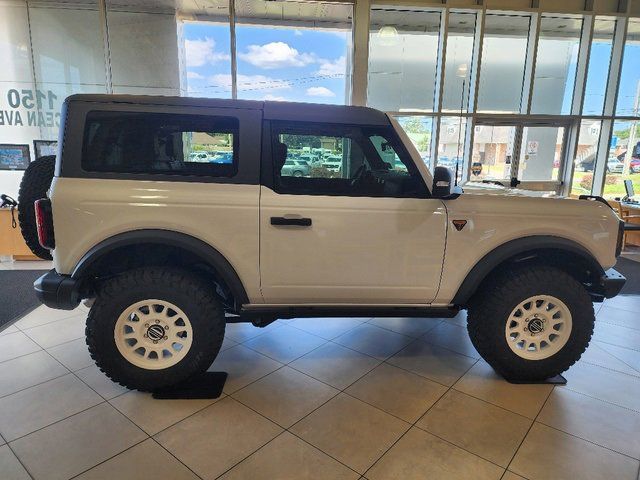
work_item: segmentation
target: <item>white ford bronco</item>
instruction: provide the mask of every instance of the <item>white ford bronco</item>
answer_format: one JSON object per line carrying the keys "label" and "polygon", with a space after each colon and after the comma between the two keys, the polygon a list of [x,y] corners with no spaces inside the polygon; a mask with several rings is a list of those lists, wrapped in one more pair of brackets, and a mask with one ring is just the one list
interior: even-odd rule
{"label": "white ford bronco", "polygon": [[[85,330],[89,349],[98,366],[112,379],[132,389],[151,390],[172,385],[209,368],[220,350],[227,321],[247,321],[262,327],[279,318],[346,316],[393,317],[450,317],[467,308],[468,332],[475,348],[496,371],[512,381],[535,381],[551,377],[569,368],[587,348],[594,328],[594,303],[618,294],[626,280],[613,269],[621,249],[622,223],[602,198],[567,199],[487,185],[452,186],[452,173],[440,166],[432,176],[404,131],[392,117],[371,108],[305,104],[143,96],[74,95],[65,101],[58,156],[48,160],[48,177],[38,193],[37,160],[25,177],[25,192],[41,198],[30,211],[28,198],[20,209],[36,216],[39,247],[25,221],[26,240],[45,257],[51,251],[55,268],[34,283],[39,299],[50,308],[73,309],[85,298],[91,307]],[[306,165],[299,171],[284,167],[293,163]]]}

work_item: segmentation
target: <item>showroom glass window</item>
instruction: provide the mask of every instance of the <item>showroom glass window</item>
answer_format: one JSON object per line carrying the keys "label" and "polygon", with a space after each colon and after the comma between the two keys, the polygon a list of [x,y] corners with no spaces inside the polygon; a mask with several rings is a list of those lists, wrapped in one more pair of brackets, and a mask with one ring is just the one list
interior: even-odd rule
{"label": "showroom glass window", "polygon": [[376,7],[371,10],[369,47],[368,104],[381,110],[397,112],[410,111],[434,111],[434,104],[440,21],[441,13],[418,9],[400,9],[392,7]]}
{"label": "showroom glass window", "polygon": [[442,112],[468,112],[469,93],[471,85],[473,56],[476,22],[476,15],[468,13],[450,13],[449,20],[444,73],[444,83],[442,105]]}
{"label": "showroom glass window", "polygon": [[603,110],[611,59],[613,38],[615,30],[615,20],[610,18],[597,17],[594,23],[593,34],[588,67],[583,108],[583,115],[602,115]]}
{"label": "showroom glass window", "polygon": [[593,175],[595,170],[595,166],[597,150],[602,124],[601,120],[583,119],[580,124],[578,146],[574,162],[574,170],[572,184],[571,194],[576,195],[591,194],[593,183]]}
{"label": "showroom glass window", "polygon": [[530,24],[530,16],[488,14],[486,17],[482,52],[479,89],[477,110],[484,112],[507,113],[516,113],[520,111]]}
{"label": "showroom glass window", "polygon": [[540,29],[534,78],[533,93],[531,105],[531,114],[570,114],[576,77],[577,63],[583,20],[578,18],[550,17],[543,17],[540,22]]}
{"label": "showroom glass window", "polygon": [[396,116],[395,118],[406,133],[418,151],[422,159],[429,169],[431,166],[431,143],[434,117],[421,115],[405,115],[403,116]]}
{"label": "showroom glass window", "polygon": [[631,180],[635,192],[640,193],[640,120],[632,120],[630,121],[618,121],[614,122],[607,160],[607,166],[605,170],[605,182],[603,192],[603,196],[608,199],[625,197],[626,193],[624,182],[626,180]]}
{"label": "showroom glass window", "polygon": [[227,177],[233,176],[237,171],[237,156],[238,122],[235,118],[193,115],[159,114],[124,112],[91,112],[87,115],[83,145],[82,168],[87,171],[99,172]]}
{"label": "showroom glass window", "polygon": [[278,2],[262,0],[236,1],[237,98],[258,100],[293,101],[336,104],[349,104],[351,79],[351,31],[352,5],[339,3],[299,2],[290,1]]}
{"label": "showroom glass window", "polygon": [[617,100],[616,114],[619,116],[632,116],[636,117],[640,116],[640,19],[636,18],[629,20],[623,54],[623,60]]}
{"label": "showroom glass window", "polygon": [[193,97],[232,98],[232,90],[229,5],[227,1],[218,0],[208,3],[206,21],[185,21],[181,24],[179,33],[182,37],[183,59],[183,71],[181,81],[183,88],[182,94]]}
{"label": "showroom glass window", "polygon": [[463,164],[465,137],[467,118],[463,117],[448,117],[441,117],[438,142],[437,147],[437,160],[436,165],[447,167],[453,172],[458,172],[458,181],[461,181],[463,177]]}

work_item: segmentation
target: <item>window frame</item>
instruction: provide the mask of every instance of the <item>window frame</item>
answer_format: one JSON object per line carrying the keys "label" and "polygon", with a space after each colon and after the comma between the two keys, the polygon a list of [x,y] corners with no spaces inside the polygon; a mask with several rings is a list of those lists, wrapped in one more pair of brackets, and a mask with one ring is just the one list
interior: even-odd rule
{"label": "window frame", "polygon": [[[260,108],[235,108],[231,106],[199,106],[150,103],[145,97],[134,97],[130,102],[104,102],[69,99],[63,104],[62,115],[60,144],[62,161],[58,163],[55,175],[72,178],[130,180],[194,183],[211,183],[253,185],[260,185],[260,143],[262,112]],[[239,127],[238,142],[238,171],[234,177],[223,177],[188,175],[175,175],[160,173],[127,173],[93,172],[84,170],[81,165],[86,117],[91,110],[123,112],[132,112],[198,115],[206,117],[232,117],[237,119]]]}
{"label": "window frame", "polygon": [[[413,159],[396,133],[392,126],[346,124],[323,122],[299,122],[272,120],[265,120],[263,127],[263,152],[261,174],[261,183],[278,194],[287,195],[336,196],[354,198],[413,198],[418,199],[431,198],[431,193]],[[346,136],[344,132],[350,129],[357,129],[359,139],[358,143],[366,158],[373,154],[377,157],[380,162],[384,164],[369,136],[378,135],[388,140],[398,157],[407,168],[407,173],[420,181],[421,194],[405,195],[374,195],[352,194],[346,195],[342,192],[332,192],[326,191],[314,193],[289,191],[283,190],[276,180],[277,174],[273,157],[273,147],[282,131],[287,130],[301,130],[300,135],[325,135]],[[311,133],[315,126],[319,133]]]}

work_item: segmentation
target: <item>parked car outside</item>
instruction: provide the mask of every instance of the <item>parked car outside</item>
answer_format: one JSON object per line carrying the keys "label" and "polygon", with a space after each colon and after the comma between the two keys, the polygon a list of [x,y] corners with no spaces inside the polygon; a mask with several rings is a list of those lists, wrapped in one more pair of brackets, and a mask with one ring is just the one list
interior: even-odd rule
{"label": "parked car outside", "polygon": [[308,176],[310,171],[310,167],[307,161],[303,160],[293,159],[287,159],[284,164],[281,171],[283,176],[284,175],[296,177],[301,177]]}

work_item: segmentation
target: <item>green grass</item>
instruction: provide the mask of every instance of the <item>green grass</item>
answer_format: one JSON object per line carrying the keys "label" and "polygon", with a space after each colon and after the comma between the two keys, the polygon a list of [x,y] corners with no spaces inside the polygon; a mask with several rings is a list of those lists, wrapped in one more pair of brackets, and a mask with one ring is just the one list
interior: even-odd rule
{"label": "green grass", "polygon": [[[606,179],[603,195],[606,198],[621,197],[625,195],[626,193],[623,180],[627,179],[631,179],[636,193],[640,195],[640,173],[631,174],[625,177],[621,174],[608,173]],[[588,194],[589,190],[583,187],[581,184],[584,177],[593,175],[589,172],[575,172],[572,187],[572,193],[577,194]]]}

